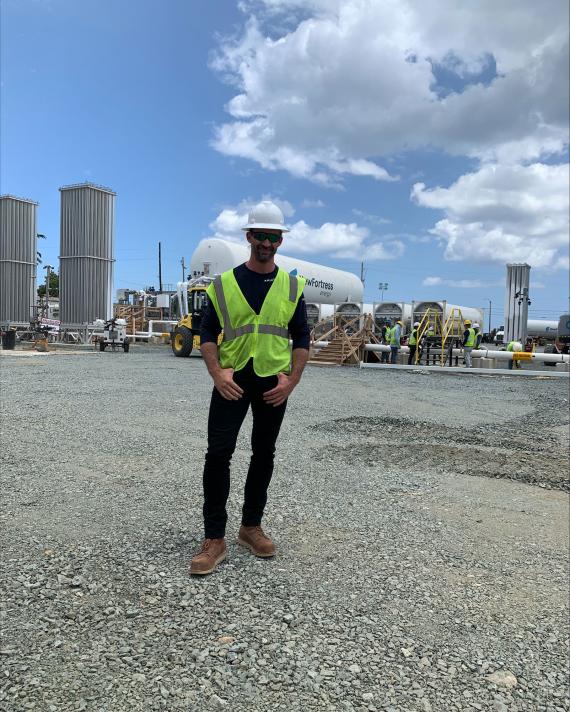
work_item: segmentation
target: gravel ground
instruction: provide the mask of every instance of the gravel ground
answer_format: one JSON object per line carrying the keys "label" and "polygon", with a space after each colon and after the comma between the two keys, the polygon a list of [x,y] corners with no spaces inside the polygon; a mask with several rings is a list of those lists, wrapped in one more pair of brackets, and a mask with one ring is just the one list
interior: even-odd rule
{"label": "gravel ground", "polygon": [[2,436],[2,621],[0,710],[16,712],[27,710],[121,712],[160,710],[262,712],[330,711],[570,711],[568,675],[568,384],[565,380],[309,367],[290,404],[280,440],[265,524],[280,548],[274,561],[259,560],[234,544],[249,453],[249,417],[241,433],[234,460],[228,536],[229,558],[210,578],[190,578],[189,559],[201,540],[201,479],[210,382],[200,358],[175,359],[167,347],[136,347],[129,353],[91,353],[1,358]]}

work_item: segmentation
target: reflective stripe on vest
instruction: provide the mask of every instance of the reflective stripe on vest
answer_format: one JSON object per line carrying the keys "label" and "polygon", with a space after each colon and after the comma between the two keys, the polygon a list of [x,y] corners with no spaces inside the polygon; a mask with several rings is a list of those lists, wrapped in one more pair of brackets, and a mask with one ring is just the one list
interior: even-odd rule
{"label": "reflective stripe on vest", "polygon": [[[214,288],[219,307],[222,314],[223,322],[224,326],[223,341],[230,341],[243,335],[255,332],[255,327],[253,323],[244,325],[235,329],[231,327],[231,322],[223,288],[221,274],[214,279]],[[288,338],[288,329],[274,325],[264,324],[258,324],[258,333],[280,336],[284,338]],[[297,304],[298,281],[295,276],[289,274],[289,301]]]}
{"label": "reflective stripe on vest", "polygon": [[473,347],[475,344],[476,338],[476,334],[475,329],[471,327],[471,328],[468,329],[469,334],[465,344],[465,347]]}
{"label": "reflective stripe on vest", "polygon": [[254,312],[241,291],[231,269],[216,278],[208,288],[207,293],[216,311],[223,330],[223,339],[220,348],[220,363],[223,368],[233,367],[236,371],[244,367],[249,359],[253,357],[254,371],[261,376],[274,375],[279,372],[289,370],[291,353],[289,342],[288,324],[293,315],[303,290],[305,279],[291,275],[280,269],[263,302],[259,315]]}

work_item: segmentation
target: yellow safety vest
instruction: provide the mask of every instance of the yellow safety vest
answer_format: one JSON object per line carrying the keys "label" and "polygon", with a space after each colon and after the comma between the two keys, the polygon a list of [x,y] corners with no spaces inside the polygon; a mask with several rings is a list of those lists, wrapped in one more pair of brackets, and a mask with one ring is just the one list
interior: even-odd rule
{"label": "yellow safety vest", "polygon": [[413,329],[411,333],[408,341],[408,345],[410,346],[417,345],[417,329]]}
{"label": "yellow safety vest", "polygon": [[476,334],[475,329],[471,328],[468,329],[469,334],[465,344],[465,347],[472,347],[475,345],[476,339]]}
{"label": "yellow safety vest", "polygon": [[291,361],[291,351],[289,340],[288,325],[294,313],[306,282],[304,278],[291,275],[279,268],[277,274],[265,298],[259,315],[254,312],[244,296],[235,278],[233,270],[229,270],[218,276],[207,288],[207,294],[214,307],[223,330],[223,339],[219,349],[220,364],[222,368],[233,368],[236,372],[245,367],[251,357],[255,373],[260,376],[268,376],[290,371]]}

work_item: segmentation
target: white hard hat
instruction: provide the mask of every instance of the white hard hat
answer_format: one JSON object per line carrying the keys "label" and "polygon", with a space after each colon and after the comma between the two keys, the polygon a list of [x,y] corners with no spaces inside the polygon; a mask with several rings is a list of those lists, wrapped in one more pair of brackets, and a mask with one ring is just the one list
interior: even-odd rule
{"label": "white hard hat", "polygon": [[421,323],[417,321],[415,322],[414,323],[414,327],[418,327],[420,324]]}
{"label": "white hard hat", "polygon": [[247,225],[241,229],[247,231],[253,229],[270,229],[279,230],[283,232],[288,232],[289,230],[284,223],[284,217],[282,212],[279,207],[270,201],[265,200],[259,203],[252,208],[249,214]]}
{"label": "white hard hat", "polygon": [[473,327],[476,328],[480,328],[479,322],[478,324],[477,322],[473,324]]}

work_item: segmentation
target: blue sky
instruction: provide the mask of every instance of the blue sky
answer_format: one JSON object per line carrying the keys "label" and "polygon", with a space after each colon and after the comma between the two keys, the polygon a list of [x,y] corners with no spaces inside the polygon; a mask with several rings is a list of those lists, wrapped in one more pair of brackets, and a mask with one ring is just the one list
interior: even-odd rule
{"label": "blue sky", "polygon": [[[378,282],[389,282],[385,300],[444,299],[460,305],[486,306],[491,298],[496,325],[501,321],[506,261],[528,261],[531,265],[531,316],[553,318],[568,307],[568,209],[567,2],[547,0],[538,18],[532,2],[478,3],[455,17],[452,3],[373,2],[366,0],[246,0],[193,0],[2,0],[1,191],[39,201],[38,230],[48,236],[39,246],[45,260],[57,265],[59,242],[59,186],[89,181],[117,191],[115,288],[158,286],[157,245],[162,242],[164,283],[178,281],[182,255],[188,263],[198,240],[212,235],[240,240],[239,228],[250,205],[267,196],[279,201],[293,230],[282,251],[359,274],[361,260],[365,261],[365,301],[379,301]],[[559,84],[539,91],[525,77],[541,70]],[[500,32],[507,12],[511,33]],[[546,47],[538,67],[536,47]]]}

